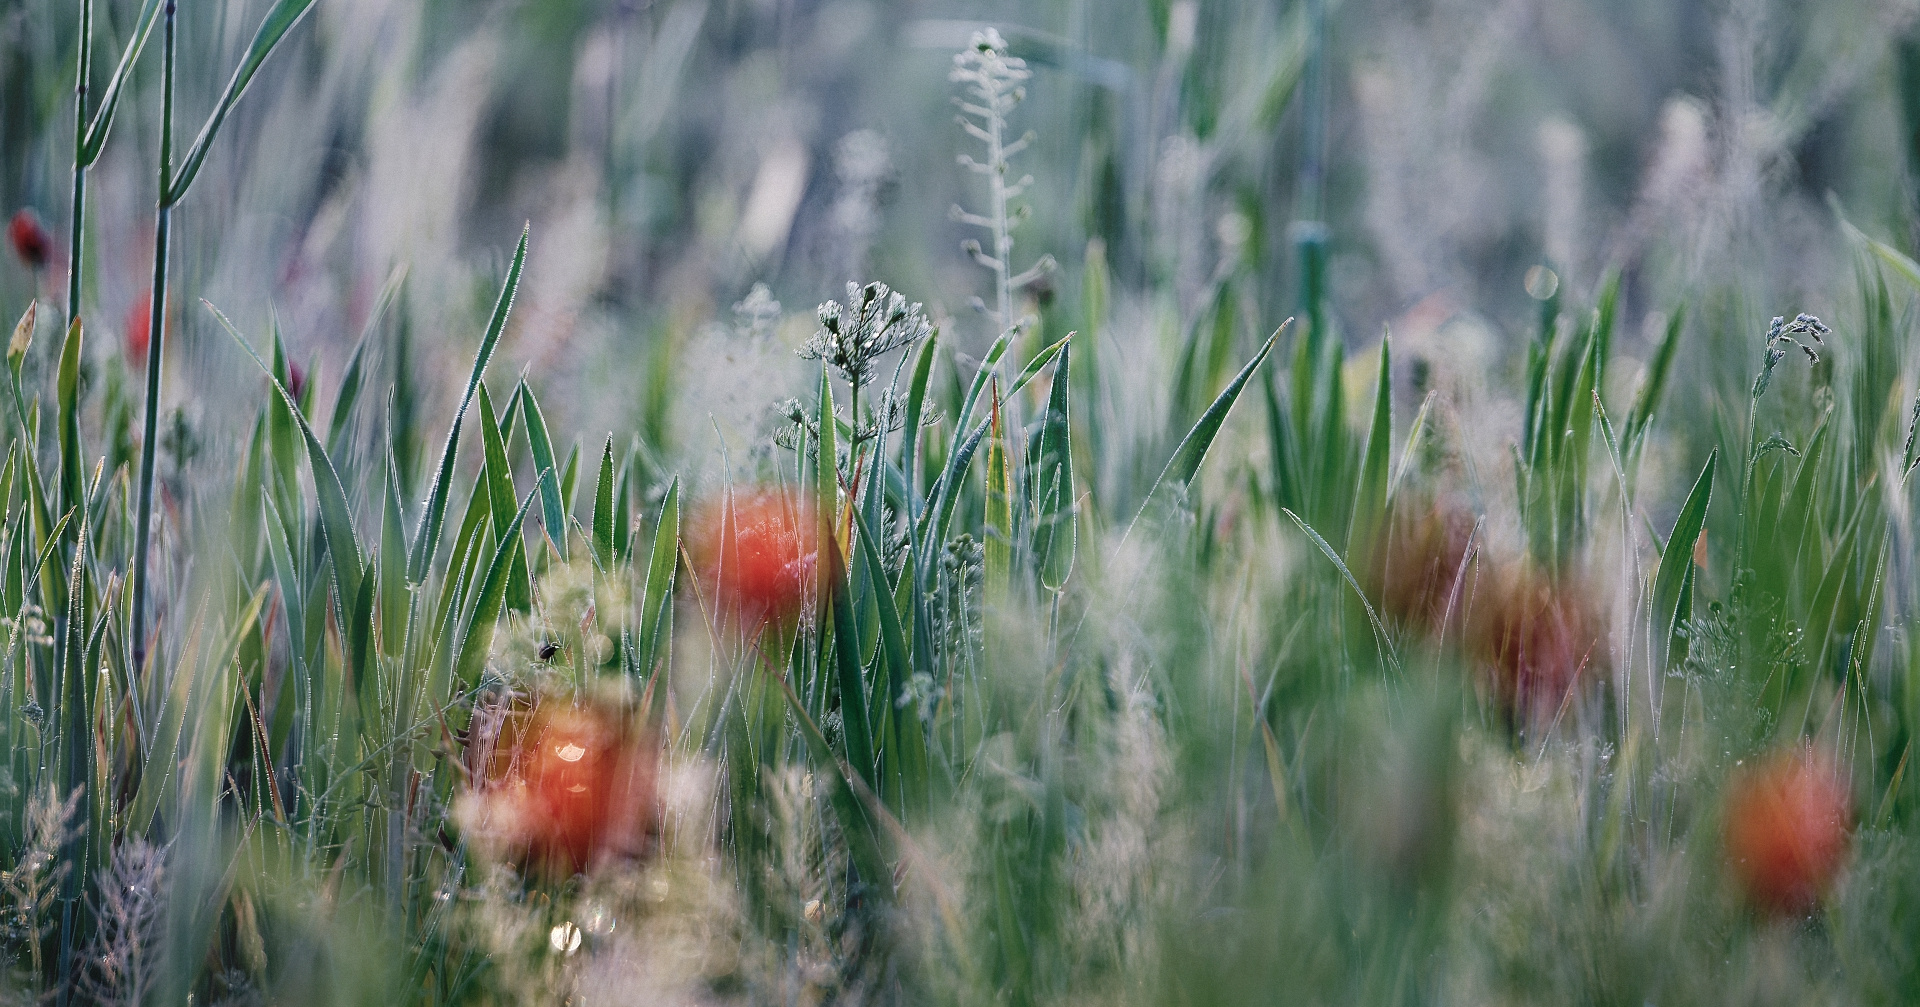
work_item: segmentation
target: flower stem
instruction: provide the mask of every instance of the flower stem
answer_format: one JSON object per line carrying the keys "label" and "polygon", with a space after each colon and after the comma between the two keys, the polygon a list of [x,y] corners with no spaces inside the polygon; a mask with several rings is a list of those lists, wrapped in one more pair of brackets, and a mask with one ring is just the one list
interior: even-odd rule
{"label": "flower stem", "polygon": [[173,200],[171,172],[173,95],[174,88],[176,1],[167,0],[164,11],[162,107],[153,275],[150,299],[149,336],[146,369],[146,393],[136,525],[131,632],[136,673],[145,664],[147,635],[147,593],[153,489],[158,435],[158,415],[165,330],[167,274],[171,207]]}

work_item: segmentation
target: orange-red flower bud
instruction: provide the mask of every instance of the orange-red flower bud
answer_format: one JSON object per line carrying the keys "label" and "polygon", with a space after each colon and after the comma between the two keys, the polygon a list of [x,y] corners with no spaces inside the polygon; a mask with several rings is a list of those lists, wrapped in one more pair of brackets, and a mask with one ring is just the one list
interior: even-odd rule
{"label": "orange-red flower bud", "polygon": [[1841,868],[1847,851],[1850,802],[1846,787],[1830,763],[1807,749],[1778,753],[1733,778],[1726,795],[1724,835],[1729,866],[1748,898],[1760,909],[1785,914],[1802,914],[1812,910]]}

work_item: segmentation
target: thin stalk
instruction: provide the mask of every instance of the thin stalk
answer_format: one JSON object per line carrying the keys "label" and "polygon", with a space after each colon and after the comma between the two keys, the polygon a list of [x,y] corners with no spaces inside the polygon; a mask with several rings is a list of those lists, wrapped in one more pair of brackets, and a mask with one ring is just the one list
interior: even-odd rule
{"label": "thin stalk", "polygon": [[994,247],[994,271],[996,286],[996,304],[1002,332],[1010,331],[1014,324],[1010,278],[1010,257],[1013,242],[1008,217],[1008,188],[1006,182],[1007,164],[1003,140],[1004,118],[999,109],[994,107],[992,115],[988,116],[990,198]]}
{"label": "thin stalk", "polygon": [[165,315],[172,193],[172,126],[175,73],[175,48],[176,0],[167,0],[164,10],[163,43],[163,88],[154,261],[150,307],[145,406],[136,523],[131,632],[135,670],[144,666],[147,640],[147,603],[152,503],[158,433],[158,417],[165,330]]}
{"label": "thin stalk", "polygon": [[86,99],[91,71],[90,44],[93,13],[93,0],[82,0],[76,79],[74,155],[72,182],[72,211],[69,239],[70,260],[66,320],[69,327],[78,314],[81,293],[85,195],[85,143],[87,132],[87,116]]}

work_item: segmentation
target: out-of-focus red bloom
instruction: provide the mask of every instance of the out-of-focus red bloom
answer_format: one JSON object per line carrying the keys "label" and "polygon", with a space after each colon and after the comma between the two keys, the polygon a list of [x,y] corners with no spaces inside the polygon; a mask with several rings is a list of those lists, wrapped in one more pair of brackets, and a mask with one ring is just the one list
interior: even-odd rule
{"label": "out-of-focus red bloom", "polygon": [[1808,748],[1774,754],[1731,780],[1726,797],[1724,835],[1729,866],[1748,898],[1762,910],[1791,915],[1810,913],[1839,871],[1847,851],[1851,805],[1846,787],[1832,765]]}
{"label": "out-of-focus red bloom", "polygon": [[138,296],[128,310],[123,321],[127,357],[130,362],[139,365],[144,365],[148,353],[151,321],[151,289]]}
{"label": "out-of-focus red bloom", "polygon": [[812,509],[783,493],[765,491],[733,494],[728,506],[719,507],[703,517],[692,540],[699,577],[712,587],[721,611],[746,631],[755,631],[770,622],[782,623],[797,616],[815,580],[819,533]]}
{"label": "out-of-focus red bloom", "polygon": [[30,269],[38,270],[47,264],[52,255],[53,245],[51,236],[36,214],[30,209],[22,208],[13,215],[8,226],[8,237],[14,251]]}
{"label": "out-of-focus red bloom", "polygon": [[462,825],[499,854],[542,870],[567,875],[584,871],[605,859],[640,856],[658,818],[658,749],[629,716],[610,704],[551,698],[530,707],[477,710],[468,748],[471,785],[457,813]]}
{"label": "out-of-focus red bloom", "polygon": [[1368,585],[1383,615],[1402,625],[1459,647],[1483,672],[1492,696],[1518,724],[1547,727],[1602,654],[1602,631],[1583,581],[1542,572],[1526,556],[1505,554],[1475,542],[1475,517],[1463,505],[1443,501],[1420,509],[1407,505],[1398,512],[1382,548],[1362,560]]}
{"label": "out-of-focus red bloom", "polygon": [[1365,565],[1383,615],[1430,633],[1441,633],[1444,620],[1457,619],[1471,591],[1467,567],[1475,520],[1464,508],[1437,506],[1421,514],[1401,514],[1392,523],[1383,557]]}
{"label": "out-of-focus red bloom", "polygon": [[1490,667],[1493,690],[1503,706],[1517,718],[1535,726],[1546,726],[1553,721],[1599,653],[1600,635],[1585,607],[1584,593],[1574,585],[1523,566],[1482,585],[1468,624],[1469,648]]}

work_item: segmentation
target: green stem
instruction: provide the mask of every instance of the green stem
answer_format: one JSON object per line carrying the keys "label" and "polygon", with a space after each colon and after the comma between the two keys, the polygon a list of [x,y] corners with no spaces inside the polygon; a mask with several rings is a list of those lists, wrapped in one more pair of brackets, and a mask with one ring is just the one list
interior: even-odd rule
{"label": "green stem", "polygon": [[136,672],[144,664],[146,655],[148,576],[153,487],[158,436],[158,416],[165,329],[165,314],[171,206],[173,202],[171,171],[173,96],[174,89],[176,1],[167,0],[164,12],[163,47],[163,104],[160,131],[160,150],[153,275],[150,305],[145,407],[136,524],[131,631]]}
{"label": "green stem", "polygon": [[81,294],[86,170],[83,158],[87,124],[86,98],[91,70],[90,43],[93,9],[92,0],[83,0],[81,7],[81,23],[79,35],[75,95],[75,148],[72,183],[72,211],[69,240],[70,257],[66,320],[69,327],[77,316]]}

